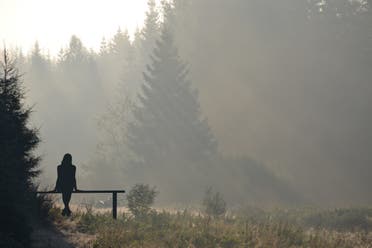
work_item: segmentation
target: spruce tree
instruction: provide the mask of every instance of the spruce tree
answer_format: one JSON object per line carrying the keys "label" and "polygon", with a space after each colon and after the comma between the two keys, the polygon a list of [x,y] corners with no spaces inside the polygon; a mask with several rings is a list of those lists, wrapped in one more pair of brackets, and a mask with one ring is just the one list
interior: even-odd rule
{"label": "spruce tree", "polygon": [[140,53],[141,51],[140,58],[141,64],[144,66],[149,63],[151,62],[150,56],[154,48],[156,40],[159,38],[160,31],[159,18],[159,13],[156,8],[156,4],[155,0],[148,0],[148,10],[146,13],[146,17],[144,22],[144,26],[140,34]]}
{"label": "spruce tree", "polygon": [[108,46],[106,40],[106,38],[104,37],[102,37],[100,45],[100,49],[98,54],[99,56],[103,56],[103,57],[107,56],[108,52]]}
{"label": "spruce tree", "polygon": [[39,44],[36,42],[32,50],[29,58],[27,72],[25,75],[25,79],[28,84],[27,86],[32,87],[33,91],[30,92],[30,96],[31,100],[37,104],[38,110],[42,112],[46,112],[49,107],[47,103],[48,99],[47,100],[48,96],[53,95],[54,91],[54,86],[52,82],[52,66],[51,61],[42,54]]}
{"label": "spruce tree", "polygon": [[144,22],[144,27],[141,29],[137,29],[134,35],[134,40],[132,45],[133,49],[133,55],[131,58],[131,63],[129,63],[130,69],[125,71],[125,75],[122,81],[129,86],[128,89],[130,95],[136,95],[139,91],[142,71],[146,68],[144,67],[151,62],[150,56],[155,46],[156,39],[159,39],[160,30],[159,17],[159,12],[157,8],[155,0],[148,0],[147,4],[148,8]]}
{"label": "spruce tree", "polygon": [[119,28],[110,43],[110,53],[114,60],[113,62],[121,66],[127,62],[127,61],[131,56],[132,51],[131,46],[128,30],[125,30],[123,33],[120,28]]}
{"label": "spruce tree", "polygon": [[[103,105],[104,93],[102,89],[103,85],[97,68],[97,64],[92,55],[77,36],[72,36],[68,48],[63,50],[63,54],[57,65],[57,77],[56,84],[60,87],[58,92],[62,95],[54,101],[61,101],[61,106],[65,111],[64,119],[74,120],[74,125],[68,130],[65,130],[70,134],[62,138],[66,144],[72,141],[75,146],[70,149],[83,149],[88,148],[83,146],[85,140],[88,144],[93,144],[94,128],[92,121],[97,113],[103,109]],[[81,137],[73,141],[70,137]],[[62,129],[65,124],[60,122]]]}
{"label": "spruce tree", "polygon": [[4,50],[0,83],[0,184],[0,193],[1,197],[0,206],[0,247],[17,247],[28,246],[31,229],[29,220],[31,204],[34,197],[31,193],[33,186],[32,180],[38,173],[37,169],[39,158],[35,156],[33,152],[39,143],[39,139],[36,130],[29,127],[29,120],[31,109],[25,107],[22,103],[24,96],[21,86],[20,78],[16,70],[10,60],[6,50]]}
{"label": "spruce tree", "polygon": [[[193,166],[201,164],[217,154],[217,146],[216,141],[210,130],[206,120],[202,118],[197,92],[192,89],[191,83],[188,79],[187,65],[181,61],[178,55],[177,49],[174,44],[172,34],[168,28],[164,28],[160,39],[157,43],[151,58],[152,64],[147,66],[147,72],[143,73],[144,79],[141,92],[138,96],[138,104],[134,107],[133,114],[134,121],[127,126],[128,145],[135,158],[132,164],[138,168],[145,169],[155,182],[162,181],[167,173],[187,173],[182,175],[187,179],[187,174],[194,170]],[[181,185],[173,185],[173,188],[184,187]]]}

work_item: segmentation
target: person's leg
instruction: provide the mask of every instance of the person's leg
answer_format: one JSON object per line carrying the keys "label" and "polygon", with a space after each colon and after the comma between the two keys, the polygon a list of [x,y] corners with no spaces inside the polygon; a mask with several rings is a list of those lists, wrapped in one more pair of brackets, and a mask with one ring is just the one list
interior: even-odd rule
{"label": "person's leg", "polygon": [[69,208],[69,203],[71,199],[71,196],[72,192],[70,191],[64,191],[63,193],[62,191],[62,196],[63,202],[65,207],[63,211],[65,214],[69,216],[71,213],[70,209]]}
{"label": "person's leg", "polygon": [[64,204],[64,209],[62,211],[62,215],[65,216],[67,212],[67,208],[66,208],[68,204],[67,200],[66,199],[66,192],[64,191],[62,191],[62,200]]}

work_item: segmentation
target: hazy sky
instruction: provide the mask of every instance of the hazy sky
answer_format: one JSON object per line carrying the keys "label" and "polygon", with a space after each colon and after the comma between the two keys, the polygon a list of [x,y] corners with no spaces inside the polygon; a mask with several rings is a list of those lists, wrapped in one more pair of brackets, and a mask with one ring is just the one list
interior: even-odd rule
{"label": "hazy sky", "polygon": [[117,30],[119,26],[123,29],[127,28],[132,35],[137,26],[142,26],[143,21],[147,7],[147,0],[0,0],[0,41],[12,47],[16,46],[20,47],[27,52],[37,39],[41,47],[46,52],[49,50],[52,55],[56,54],[60,48],[67,45],[71,35],[75,34],[82,39],[83,43],[89,48],[98,49],[103,36],[110,38]]}

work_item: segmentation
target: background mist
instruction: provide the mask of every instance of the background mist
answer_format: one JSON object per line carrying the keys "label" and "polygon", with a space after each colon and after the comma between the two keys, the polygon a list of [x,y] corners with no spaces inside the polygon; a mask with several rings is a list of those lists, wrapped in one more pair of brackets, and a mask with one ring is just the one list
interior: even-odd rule
{"label": "background mist", "polygon": [[[28,103],[35,104],[33,116],[35,124],[39,126],[43,142],[39,152],[43,155],[42,167],[44,172],[41,178],[44,184],[54,185],[56,169],[64,153],[71,152],[78,169],[78,187],[127,187],[139,181],[156,185],[160,192],[159,198],[166,202],[198,201],[206,187],[213,186],[224,194],[229,203],[274,203],[359,204],[371,203],[372,143],[372,70],[372,18],[369,1],[331,0],[327,1],[263,0],[209,0],[193,1],[180,0],[163,4],[161,9],[151,0],[143,29],[137,31],[132,42],[126,30],[119,30],[115,36],[102,42],[99,53],[87,49],[77,36],[72,36],[69,43],[55,58],[42,53],[37,43],[32,51],[27,55],[14,51],[28,91]],[[142,84],[147,84],[142,73],[165,78],[174,73],[167,68],[156,74],[151,74],[151,67],[156,59],[160,61],[167,50],[155,56],[152,50],[165,42],[161,36],[166,27],[173,40],[174,56],[186,65],[186,75],[192,108],[181,108],[171,113],[170,126],[184,123],[178,118],[181,111],[200,111],[193,120],[204,124],[210,139],[216,142],[215,149],[208,150],[209,157],[195,160],[192,155],[185,156],[196,144],[206,144],[199,140],[185,141],[196,129],[184,129],[156,138],[157,129],[146,137],[152,137],[153,147],[161,147],[178,139],[183,140],[160,151],[167,155],[149,163],[144,143],[135,151],[128,141],[128,127],[136,121],[134,110],[145,106],[140,98],[146,96]],[[173,101],[159,101],[159,106],[154,102],[148,105],[163,109],[161,104],[172,105]],[[175,157],[170,156],[169,147],[177,148]],[[169,87],[159,91],[159,98]]]}

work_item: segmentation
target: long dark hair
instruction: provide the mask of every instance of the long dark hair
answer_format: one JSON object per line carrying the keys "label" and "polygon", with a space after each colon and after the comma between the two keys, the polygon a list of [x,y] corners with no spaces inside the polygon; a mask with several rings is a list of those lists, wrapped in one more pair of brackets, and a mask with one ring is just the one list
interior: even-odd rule
{"label": "long dark hair", "polygon": [[62,163],[61,161],[61,165],[65,166],[66,165],[72,165],[72,158],[71,154],[67,153],[66,153],[63,158]]}

